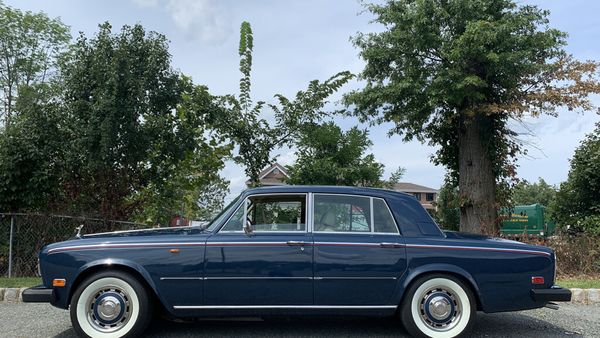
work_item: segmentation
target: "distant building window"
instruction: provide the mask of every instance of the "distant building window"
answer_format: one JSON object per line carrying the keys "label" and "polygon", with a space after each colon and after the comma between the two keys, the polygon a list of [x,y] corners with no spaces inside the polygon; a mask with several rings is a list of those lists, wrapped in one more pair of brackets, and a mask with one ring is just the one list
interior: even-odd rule
{"label": "distant building window", "polygon": [[434,193],[427,193],[426,196],[426,201],[434,201]]}
{"label": "distant building window", "polygon": [[421,193],[414,193],[415,198],[420,201],[421,199]]}
{"label": "distant building window", "polygon": [[272,174],[279,174],[279,169],[278,168],[274,168],[272,172],[274,173]]}

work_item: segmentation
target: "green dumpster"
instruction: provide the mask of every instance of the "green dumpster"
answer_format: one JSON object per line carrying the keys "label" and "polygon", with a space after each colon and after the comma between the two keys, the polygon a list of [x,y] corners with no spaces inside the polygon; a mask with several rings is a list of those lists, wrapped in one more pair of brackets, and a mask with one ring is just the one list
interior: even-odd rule
{"label": "green dumpster", "polygon": [[501,229],[501,234],[506,235],[524,235],[545,236],[549,236],[553,235],[556,227],[554,222],[547,219],[545,208],[542,204],[533,204],[531,205],[526,205],[516,206],[511,209],[502,209],[500,212],[502,220]]}

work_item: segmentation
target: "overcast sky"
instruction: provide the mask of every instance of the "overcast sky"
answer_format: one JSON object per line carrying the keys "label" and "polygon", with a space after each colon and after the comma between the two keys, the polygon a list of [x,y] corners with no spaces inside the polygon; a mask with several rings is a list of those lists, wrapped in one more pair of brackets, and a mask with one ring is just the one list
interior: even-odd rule
{"label": "overcast sky", "polygon": [[[74,36],[80,31],[88,35],[95,33],[100,22],[109,21],[117,31],[122,25],[140,23],[148,29],[160,32],[169,38],[174,67],[191,76],[196,83],[208,85],[212,94],[237,93],[239,76],[237,50],[239,38],[239,27],[242,21],[250,21],[254,32],[253,83],[253,99],[272,100],[272,95],[276,93],[292,96],[312,79],[323,80],[340,71],[349,70],[357,74],[364,66],[348,39],[357,32],[377,31],[382,28],[368,22],[371,18],[356,0],[297,0],[293,1],[269,0],[255,1],[211,0],[109,0],[99,1],[51,0],[5,0],[6,4],[24,10],[43,11],[52,17],[60,17],[64,23],[70,26]],[[529,157],[519,159],[518,177],[532,181],[542,177],[552,184],[558,184],[566,179],[573,151],[586,134],[592,132],[599,116],[593,113],[578,115],[564,110],[558,118],[544,117],[528,120],[526,128],[534,131],[535,137],[523,136],[529,145]],[[600,60],[600,27],[597,16],[600,11],[600,1],[569,0],[523,1],[538,5],[551,11],[551,25],[569,33],[567,50],[577,58]],[[399,136],[387,137],[390,125],[370,128],[370,136],[374,144],[371,151],[386,167],[386,176],[400,165],[408,170],[403,180],[435,188],[442,184],[445,168],[432,165],[430,158],[435,149],[417,142],[403,143]],[[229,162],[223,174],[231,181],[231,193],[236,194],[243,189],[245,179],[242,168]],[[287,165],[294,159],[292,150],[282,149],[279,161]],[[346,128],[356,125],[356,120],[338,118],[336,122]],[[356,81],[341,89],[345,91],[361,86]],[[338,94],[332,101],[340,100]]]}

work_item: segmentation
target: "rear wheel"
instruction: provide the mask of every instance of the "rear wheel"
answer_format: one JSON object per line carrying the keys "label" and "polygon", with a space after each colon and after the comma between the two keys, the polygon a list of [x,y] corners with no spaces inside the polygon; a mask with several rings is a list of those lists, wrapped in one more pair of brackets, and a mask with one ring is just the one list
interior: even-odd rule
{"label": "rear wheel", "polygon": [[418,337],[450,338],[459,336],[470,330],[474,322],[476,311],[476,305],[474,296],[470,288],[460,280],[452,276],[440,274],[423,276],[415,281],[408,289],[401,305],[401,319],[404,326],[411,335]]}
{"label": "rear wheel", "polygon": [[76,332],[83,337],[103,337],[107,338],[128,337],[140,336],[149,323],[152,316],[152,309],[151,300],[145,287],[134,277],[126,273],[118,271],[108,271],[96,274],[88,278],[81,283],[73,295],[70,306],[70,315],[72,324]]}

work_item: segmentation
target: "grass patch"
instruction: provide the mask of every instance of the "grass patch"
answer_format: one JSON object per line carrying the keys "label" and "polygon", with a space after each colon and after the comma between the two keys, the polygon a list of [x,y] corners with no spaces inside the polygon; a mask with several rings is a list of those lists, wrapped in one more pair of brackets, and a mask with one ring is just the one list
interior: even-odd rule
{"label": "grass patch", "polygon": [[585,289],[592,288],[596,288],[600,289],[600,278],[558,278],[555,284],[567,288],[580,288]]}
{"label": "grass patch", "polygon": [[0,288],[16,288],[29,287],[36,286],[42,284],[41,278],[33,277],[26,277],[6,278],[2,277],[0,280]]}

